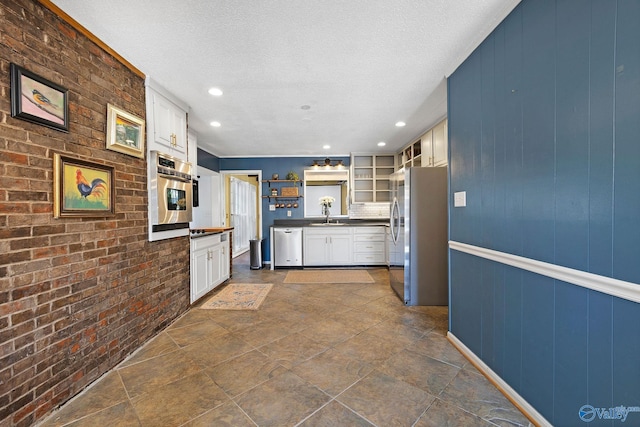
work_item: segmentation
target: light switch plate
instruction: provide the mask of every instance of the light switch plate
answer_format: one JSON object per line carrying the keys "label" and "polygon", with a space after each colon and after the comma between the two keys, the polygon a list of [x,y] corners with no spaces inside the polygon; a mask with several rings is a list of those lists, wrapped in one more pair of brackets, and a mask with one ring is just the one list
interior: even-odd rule
{"label": "light switch plate", "polygon": [[461,191],[463,192],[455,192],[454,195],[454,207],[466,207],[466,191]]}
{"label": "light switch plate", "polygon": [[275,211],[276,209],[275,204],[270,204],[269,207],[269,211]]}

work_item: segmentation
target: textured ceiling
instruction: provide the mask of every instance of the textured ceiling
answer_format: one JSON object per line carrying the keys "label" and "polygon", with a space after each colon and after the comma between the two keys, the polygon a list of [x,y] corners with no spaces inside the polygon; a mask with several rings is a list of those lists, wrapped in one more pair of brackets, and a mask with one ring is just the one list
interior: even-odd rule
{"label": "textured ceiling", "polygon": [[[136,0],[51,0],[58,6],[130,62],[189,106],[189,127],[197,133],[199,147],[219,156],[345,155],[351,152],[396,152],[446,115],[446,78],[517,4],[519,0]],[[211,87],[218,87],[225,92],[222,97],[213,97],[206,92]],[[393,126],[396,121],[406,121],[404,129]],[[208,124],[216,120],[223,125],[215,129]],[[377,148],[378,141],[386,141],[387,147]],[[327,151],[321,147],[325,144],[332,146]]]}

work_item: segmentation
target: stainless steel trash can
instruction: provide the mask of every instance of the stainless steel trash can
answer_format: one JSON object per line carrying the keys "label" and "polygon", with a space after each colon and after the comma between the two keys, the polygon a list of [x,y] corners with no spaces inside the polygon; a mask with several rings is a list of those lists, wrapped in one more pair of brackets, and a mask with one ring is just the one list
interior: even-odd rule
{"label": "stainless steel trash can", "polygon": [[250,240],[250,269],[262,269],[262,239],[256,239],[254,240]]}

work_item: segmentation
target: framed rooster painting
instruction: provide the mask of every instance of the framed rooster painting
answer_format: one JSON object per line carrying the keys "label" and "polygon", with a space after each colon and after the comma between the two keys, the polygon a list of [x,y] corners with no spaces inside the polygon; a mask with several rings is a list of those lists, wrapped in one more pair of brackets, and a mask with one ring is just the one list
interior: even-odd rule
{"label": "framed rooster painting", "polygon": [[115,209],[114,168],[109,166],[67,157],[54,153],[53,167],[54,171],[54,217],[106,217],[115,215]]}
{"label": "framed rooster painting", "polygon": [[69,127],[68,104],[68,90],[57,84],[41,77],[11,62],[10,66],[11,82],[10,92],[11,96],[11,116],[20,119],[36,123],[55,129],[68,132]]}

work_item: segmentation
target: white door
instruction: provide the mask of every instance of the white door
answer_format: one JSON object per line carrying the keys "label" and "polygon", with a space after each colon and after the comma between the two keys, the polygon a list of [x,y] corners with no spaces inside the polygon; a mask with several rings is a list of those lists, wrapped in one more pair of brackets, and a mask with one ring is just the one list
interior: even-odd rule
{"label": "white door", "polygon": [[230,181],[230,191],[231,225],[234,229],[233,248],[234,255],[239,255],[249,249],[250,230],[249,217],[249,203],[248,198],[250,194],[250,184],[231,176]]}

